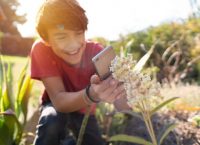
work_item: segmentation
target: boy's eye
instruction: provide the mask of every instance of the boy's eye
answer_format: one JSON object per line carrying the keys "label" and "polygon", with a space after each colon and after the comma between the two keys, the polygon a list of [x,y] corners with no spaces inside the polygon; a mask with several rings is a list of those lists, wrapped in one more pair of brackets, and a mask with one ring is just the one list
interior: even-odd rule
{"label": "boy's eye", "polygon": [[67,35],[59,35],[61,36],[57,36],[56,39],[58,40],[62,40],[67,38]]}
{"label": "boy's eye", "polygon": [[57,37],[58,40],[61,40],[66,38],[66,36],[61,36],[63,37]]}

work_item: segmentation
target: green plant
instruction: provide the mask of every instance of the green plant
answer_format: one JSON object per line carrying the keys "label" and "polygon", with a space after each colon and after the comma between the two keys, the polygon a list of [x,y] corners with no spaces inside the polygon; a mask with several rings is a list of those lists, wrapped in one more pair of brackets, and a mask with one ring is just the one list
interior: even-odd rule
{"label": "green plant", "polygon": [[[120,52],[121,47],[125,51],[133,54],[133,58],[137,60],[143,56],[154,43],[155,41],[159,40],[156,46],[156,50],[151,57],[148,62],[147,66],[150,67],[155,66],[160,69],[156,74],[158,81],[166,81],[174,83],[178,83],[179,80],[190,83],[194,81],[199,83],[199,76],[200,72],[199,65],[199,60],[200,50],[199,46],[200,39],[199,35],[200,31],[199,27],[200,27],[200,18],[192,18],[181,22],[175,21],[177,22],[164,23],[158,26],[154,27],[150,27],[141,31],[127,34],[117,41],[111,43],[116,49],[117,52]],[[130,47],[126,47],[127,44],[132,44],[128,46]]]}
{"label": "green plant", "polygon": [[[169,125],[164,132],[161,133],[159,138],[156,138],[151,120],[151,116],[160,109],[167,104],[171,102],[176,99],[177,99],[177,97],[171,98],[161,103],[155,107],[153,108],[151,107],[158,103],[158,98],[156,98],[159,93],[159,84],[156,82],[151,80],[149,75],[148,77],[148,75],[141,72],[144,67],[146,63],[149,59],[155,48],[154,44],[149,51],[142,57],[138,63],[137,62],[132,60],[132,55],[128,54],[128,52],[126,51],[121,51],[120,53],[121,57],[117,56],[116,56],[114,60],[112,61],[110,70],[111,70],[113,77],[121,82],[123,82],[126,90],[128,103],[131,106],[138,112],[140,112],[140,114],[133,112],[129,112],[129,113],[142,119],[145,123],[151,138],[152,142],[150,142],[142,138],[134,136],[122,135],[111,136],[110,141],[124,141],[148,145],[161,145],[162,142],[169,132],[174,129],[176,125],[174,124]],[[84,117],[79,134],[77,145],[81,144],[82,139],[87,123],[88,116],[90,111],[87,111],[87,112]],[[138,97],[132,97],[136,95]]]}
{"label": "green plant", "polygon": [[102,134],[102,135],[105,140],[109,140],[108,139],[111,135],[116,134],[120,132],[124,129],[126,125],[125,120],[126,122],[127,116],[124,114],[120,113],[116,113],[116,112],[115,108],[113,104],[105,103],[101,103],[97,105],[96,111],[95,115],[98,121],[98,123],[100,127]]}
{"label": "green plant", "polygon": [[76,145],[81,145],[83,138],[85,130],[85,129],[87,125],[88,120],[91,109],[91,106],[88,106],[85,114],[83,119],[79,134]]}
{"label": "green plant", "polygon": [[200,127],[200,115],[197,115],[193,116],[193,117],[188,119],[189,123],[190,122],[195,126]]}
{"label": "green plant", "polygon": [[26,72],[28,65],[28,63],[25,65],[20,75],[19,79],[17,83],[18,83],[17,93],[15,95],[12,91],[14,86],[11,77],[12,79],[12,69],[9,63],[6,69],[5,64],[2,59],[2,57],[0,54],[0,144],[5,145],[19,145],[22,138],[24,127],[26,123],[27,117],[27,107],[31,89],[33,84],[33,82],[30,77]]}
{"label": "green plant", "polygon": [[130,112],[128,113],[138,117],[144,121],[148,131],[151,141],[148,141],[140,137],[134,136],[130,136],[123,134],[110,137],[110,141],[123,141],[141,144],[150,145],[161,145],[164,139],[168,134],[170,131],[174,129],[176,125],[174,124],[169,125],[167,128],[156,137],[151,119],[152,115],[165,105],[171,102],[176,99],[177,99],[177,97],[171,98],[167,100],[163,101],[162,102],[162,97],[159,97],[160,85],[157,81],[151,79],[150,75],[142,73],[142,69],[153,52],[154,51],[154,47],[152,47],[140,60],[138,63],[137,62],[132,60],[132,55],[128,55],[125,57],[121,57],[117,56],[112,62],[111,65],[111,69],[113,77],[121,82],[123,81],[127,96],[127,101],[129,105],[134,111],[135,112]]}

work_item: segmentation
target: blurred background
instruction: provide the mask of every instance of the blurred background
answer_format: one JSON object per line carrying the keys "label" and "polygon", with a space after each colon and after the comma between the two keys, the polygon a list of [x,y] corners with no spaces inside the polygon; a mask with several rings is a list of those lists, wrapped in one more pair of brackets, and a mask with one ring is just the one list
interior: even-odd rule
{"label": "blurred background", "polygon": [[[200,0],[102,0],[78,0],[80,4],[86,11],[89,21],[88,30],[86,33],[86,38],[101,43],[103,46],[112,45],[118,55],[132,54],[134,59],[138,60],[148,53],[151,48],[153,49],[144,67],[144,71],[148,73],[155,79],[161,83],[162,87],[161,91],[164,98],[177,97],[181,98],[177,101],[167,106],[164,111],[158,114],[154,120],[155,124],[164,125],[167,123],[175,121],[181,123],[169,138],[164,143],[164,145],[196,145],[200,144],[200,50]],[[31,80],[29,76],[29,54],[33,43],[38,37],[34,27],[36,13],[42,0],[0,0],[0,54],[1,56],[0,63],[0,143],[3,145],[7,140],[7,144],[31,144],[35,134],[35,129],[38,117],[39,98],[44,88],[40,82]],[[96,114],[105,139],[106,140],[111,136],[118,133],[132,134],[135,129],[141,135],[145,130],[137,128],[140,121],[130,119],[125,115],[116,115],[112,106],[107,104],[105,105],[99,104]],[[9,128],[11,131],[6,135],[5,130]],[[16,133],[20,130],[20,135],[16,137]],[[9,118],[6,114],[13,116],[13,118]],[[15,124],[13,127],[6,127]],[[7,139],[2,140],[1,136]]]}

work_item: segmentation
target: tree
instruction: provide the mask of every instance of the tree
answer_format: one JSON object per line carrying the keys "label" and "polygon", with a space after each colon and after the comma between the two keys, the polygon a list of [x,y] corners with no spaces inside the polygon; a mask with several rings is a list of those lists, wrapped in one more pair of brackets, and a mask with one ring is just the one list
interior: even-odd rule
{"label": "tree", "polygon": [[192,14],[191,12],[191,17],[198,18],[200,17],[200,0],[189,0],[190,6],[191,6]]}
{"label": "tree", "polygon": [[16,12],[19,5],[20,5],[17,0],[0,0],[0,6],[6,17],[6,20],[0,23],[0,31],[2,31],[4,33],[9,33],[15,35],[20,35],[20,34],[16,26],[16,24],[22,24],[26,22],[26,17],[25,19],[26,14],[20,15],[16,13],[18,12]]}

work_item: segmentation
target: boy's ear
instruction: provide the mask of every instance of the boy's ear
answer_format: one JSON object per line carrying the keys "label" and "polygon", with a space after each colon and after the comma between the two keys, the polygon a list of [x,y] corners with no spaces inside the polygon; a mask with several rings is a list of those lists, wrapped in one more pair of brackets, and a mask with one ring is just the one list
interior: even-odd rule
{"label": "boy's ear", "polygon": [[47,46],[50,46],[49,42],[45,41],[44,40],[44,44]]}

